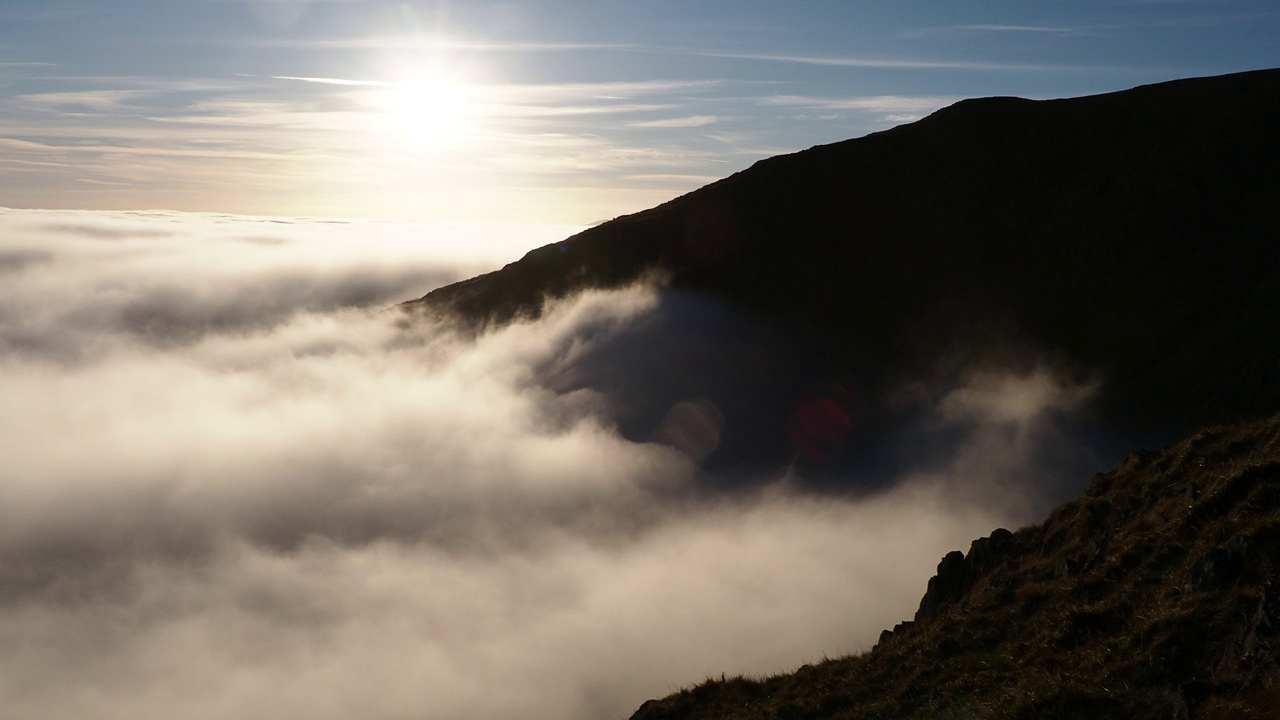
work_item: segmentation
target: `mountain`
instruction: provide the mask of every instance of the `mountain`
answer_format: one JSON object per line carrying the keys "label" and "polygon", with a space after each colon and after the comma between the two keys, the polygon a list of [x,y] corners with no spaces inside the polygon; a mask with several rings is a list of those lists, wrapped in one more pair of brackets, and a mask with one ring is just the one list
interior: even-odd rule
{"label": "mountain", "polygon": [[[1039,365],[1079,382],[1098,383],[1087,432],[1135,444],[1166,441],[1207,424],[1265,417],[1280,406],[1280,212],[1280,69],[1180,80],[1097,96],[1041,101],[997,97],[962,101],[906,126],[759,162],[749,169],[649,210],[614,220],[530,253],[498,271],[439,289],[404,306],[412,312],[451,313],[476,327],[539,315],[545,300],[660,276],[664,285],[661,308],[647,324],[599,346],[590,370],[545,380],[559,389],[591,387],[609,396],[624,435],[647,439],[674,404],[693,398],[711,402],[725,418],[724,442],[708,460],[708,467],[781,465],[797,454],[832,477],[847,477],[852,464],[874,469],[895,435],[974,367],[1019,371]],[[812,453],[794,434],[796,410],[815,395],[839,411],[855,437],[834,439]]]}
{"label": "mountain", "polygon": [[664,415],[694,398],[724,420],[724,441],[706,460],[707,475],[790,464],[801,480],[864,492],[895,476],[893,456],[912,444],[919,419],[976,370],[1023,374],[1039,367],[1095,393],[1072,429],[1102,456],[1122,446],[1158,445],[1210,425],[1168,450],[1134,454],[1036,526],[994,533],[944,557],[912,620],[885,631],[872,650],[768,679],[722,678],[641,706],[632,720],[860,718],[1280,718],[1280,415],[1280,107],[1280,69],[1162,83],[1098,96],[1042,101],[995,97],[963,101],[910,125],[769,160],[653,209],[619,218],[528,254],[501,270],[435,291],[404,306],[409,312],[452,316],[474,329],[540,316],[549,301],[589,289],[658,281],[662,298],[651,318],[588,344],[575,367],[539,378],[553,389],[593,388],[606,397],[624,435],[657,438]]}
{"label": "mountain", "polygon": [[793,674],[758,680],[739,678],[712,681],[642,706],[631,720],[759,720],[937,718],[1232,719],[1280,717],[1280,416],[1265,421],[1207,429],[1162,452],[1137,452],[1112,472],[1096,476],[1083,497],[1059,507],[1043,523],[1011,532],[1001,529],[943,558],[913,620],[886,632],[868,653],[801,668]]}

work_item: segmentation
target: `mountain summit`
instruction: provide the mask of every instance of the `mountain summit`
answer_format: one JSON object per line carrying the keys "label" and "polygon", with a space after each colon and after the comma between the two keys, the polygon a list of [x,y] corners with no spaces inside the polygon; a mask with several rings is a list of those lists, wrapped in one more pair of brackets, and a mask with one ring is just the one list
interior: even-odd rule
{"label": "mountain summit", "polygon": [[1180,80],[1097,96],[1041,101],[997,97],[962,101],[906,126],[759,162],[749,169],[647,211],[625,216],[532,252],[501,270],[433,291],[406,308],[458,315],[483,324],[537,316],[544,302],[590,288],[616,287],[651,277],[664,278],[664,310],[656,326],[687,341],[741,322],[741,334],[708,342],[698,351],[723,354],[700,371],[661,337],[639,344],[648,360],[607,377],[573,379],[613,396],[623,432],[645,437],[673,403],[688,397],[708,398],[725,413],[727,462],[785,458],[796,452],[784,429],[803,397],[836,386],[857,427],[881,432],[915,411],[902,402],[903,386],[945,387],[968,368],[1048,365],[1064,375],[1097,382],[1097,425],[1166,440],[1209,423],[1266,416],[1280,405],[1280,212],[1280,69]]}

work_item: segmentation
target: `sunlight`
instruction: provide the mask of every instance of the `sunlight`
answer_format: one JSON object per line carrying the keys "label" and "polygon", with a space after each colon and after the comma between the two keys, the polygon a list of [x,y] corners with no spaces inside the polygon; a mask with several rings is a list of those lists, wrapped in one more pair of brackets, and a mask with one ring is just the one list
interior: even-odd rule
{"label": "sunlight", "polygon": [[418,74],[395,84],[379,93],[376,103],[386,122],[397,148],[424,151],[439,151],[456,149],[467,133],[471,113],[467,85],[454,79],[436,75]]}

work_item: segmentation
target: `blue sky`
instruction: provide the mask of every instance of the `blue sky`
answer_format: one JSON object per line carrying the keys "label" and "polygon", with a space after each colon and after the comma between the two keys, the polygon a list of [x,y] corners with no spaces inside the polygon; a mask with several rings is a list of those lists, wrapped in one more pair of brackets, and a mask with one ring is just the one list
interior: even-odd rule
{"label": "blue sky", "polygon": [[580,2],[361,2],[342,0],[7,1],[0,8],[0,206],[99,209],[161,208],[256,214],[589,223],[649,207],[775,154],[853,137],[907,122],[961,98],[996,94],[1048,98],[1104,92],[1169,79],[1280,66],[1280,9],[1272,3],[1228,0],[1149,2]]}

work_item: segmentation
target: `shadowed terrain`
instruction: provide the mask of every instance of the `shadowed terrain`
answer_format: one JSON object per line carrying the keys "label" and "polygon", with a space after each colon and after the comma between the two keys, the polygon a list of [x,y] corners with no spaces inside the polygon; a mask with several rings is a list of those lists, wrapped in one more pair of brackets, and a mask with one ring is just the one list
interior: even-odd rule
{"label": "shadowed terrain", "polygon": [[[1098,382],[1087,431],[1128,445],[1167,440],[1207,423],[1262,416],[1280,406],[1280,377],[1270,370],[1280,358],[1280,213],[1280,133],[1280,70],[1218,77],[1177,81],[1098,96],[1049,101],[991,98],[962,101],[908,126],[768,160],[659,207],[609,222],[538,250],[494,273],[438,289],[407,307],[460,314],[484,325],[539,315],[545,299],[657,276],[668,288],[655,319],[611,344],[601,344],[596,376],[553,378],[561,388],[592,387],[612,396],[623,433],[645,438],[674,403],[692,397],[709,398],[725,415],[724,446],[708,460],[712,467],[784,462],[796,455],[839,472],[878,465],[882,449],[908,421],[975,369],[1019,372],[1038,365],[1077,382]],[[815,396],[838,408],[851,438],[798,442],[792,429],[798,408]]]}

